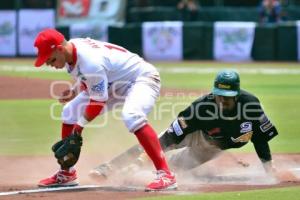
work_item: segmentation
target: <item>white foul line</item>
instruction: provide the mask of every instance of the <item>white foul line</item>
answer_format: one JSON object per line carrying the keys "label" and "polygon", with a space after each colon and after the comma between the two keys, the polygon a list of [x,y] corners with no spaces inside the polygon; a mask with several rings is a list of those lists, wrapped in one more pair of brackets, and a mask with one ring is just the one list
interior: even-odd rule
{"label": "white foul line", "polygon": [[64,191],[68,191],[72,190],[83,189],[100,188],[102,186],[94,185],[84,185],[80,186],[65,187],[47,188],[42,188],[26,190],[13,191],[7,192],[0,192],[0,196],[5,196],[21,194],[37,193],[46,192]]}
{"label": "white foul line", "polygon": [[6,196],[22,194],[42,193],[49,192],[57,192],[70,191],[74,191],[97,190],[106,191],[121,192],[128,191],[126,192],[133,191],[142,191],[145,189],[141,187],[121,186],[110,186],[90,185],[83,185],[81,186],[70,186],[62,187],[42,188],[25,190],[14,191],[6,192],[0,192],[0,196]]}

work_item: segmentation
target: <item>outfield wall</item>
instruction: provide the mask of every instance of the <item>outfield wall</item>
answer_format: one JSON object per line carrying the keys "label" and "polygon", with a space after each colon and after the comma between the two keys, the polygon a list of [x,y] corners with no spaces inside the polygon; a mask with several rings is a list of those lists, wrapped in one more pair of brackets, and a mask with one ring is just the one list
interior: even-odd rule
{"label": "outfield wall", "polygon": [[[276,25],[272,24],[263,26],[258,24],[255,29],[255,34],[253,46],[251,54],[253,59],[259,61],[267,61],[271,60],[280,61],[297,61],[297,28],[295,23],[281,23],[283,24]],[[189,22],[191,23],[184,23],[183,28],[183,60],[213,60],[213,23]],[[109,41],[110,42],[123,46],[130,50],[139,54],[139,55],[143,55],[142,44],[142,25],[138,23],[132,23],[122,27],[109,27],[108,31]],[[66,27],[57,28],[64,33],[67,38],[69,38],[69,29]]]}
{"label": "outfield wall", "polygon": [[[295,61],[300,60],[300,42],[298,42],[298,36],[300,39],[300,22],[298,27],[296,22],[286,22],[286,23],[262,25],[256,24],[254,30],[253,44],[247,49],[251,48],[250,55],[251,59],[259,61]],[[170,30],[167,26],[160,30],[160,25],[158,25],[156,37],[159,42],[164,43],[171,37],[173,44],[177,41],[182,41],[181,47],[173,46],[169,46],[165,45],[165,48],[176,50],[180,48],[181,54],[180,59],[187,60],[212,60],[215,58],[214,53],[214,34],[216,23],[206,22],[182,22],[181,28],[174,27]],[[36,35],[43,27],[38,26],[41,24],[38,19],[44,18],[36,18],[35,23],[27,21],[24,23],[15,23],[19,15],[29,13],[29,10],[21,10],[18,14],[12,10],[11,15],[10,22],[2,21],[4,25],[0,37],[0,44],[8,48],[0,48],[0,56],[34,56],[35,52],[33,46],[33,42]],[[108,41],[122,46],[145,57],[145,53],[143,49],[143,28],[146,23],[130,23],[123,26],[109,26],[105,31],[108,38]],[[55,27],[54,14],[51,10],[34,10],[35,13],[43,13],[48,19],[47,23],[43,20],[43,26],[48,27]],[[60,31],[64,34],[68,40],[70,37],[70,27],[56,27]],[[180,37],[171,35],[176,32],[180,32]],[[162,24],[173,23],[175,22],[156,22]],[[2,11],[2,17],[8,15]],[[168,32],[169,36],[164,35],[165,30]],[[251,22],[236,22],[239,23],[253,23]],[[17,24],[24,26],[17,28]],[[93,33],[91,35],[86,35],[93,38]]]}
{"label": "outfield wall", "polygon": [[[297,26],[293,23],[288,23],[284,24],[263,26],[259,25],[255,27],[255,34],[252,52],[252,59],[261,61],[266,60],[291,61],[297,61]],[[209,60],[213,59],[213,23],[208,23],[194,22],[192,23],[184,23],[183,30],[183,59],[190,60]],[[142,31],[141,24],[129,24],[123,27],[109,27],[109,41],[118,44],[142,55],[143,54],[142,47]]]}

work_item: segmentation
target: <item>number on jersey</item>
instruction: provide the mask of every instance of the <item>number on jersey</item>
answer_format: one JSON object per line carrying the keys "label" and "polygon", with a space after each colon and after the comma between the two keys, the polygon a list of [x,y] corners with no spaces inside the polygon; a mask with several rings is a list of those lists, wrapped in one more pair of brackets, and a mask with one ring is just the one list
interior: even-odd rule
{"label": "number on jersey", "polygon": [[104,45],[105,47],[111,50],[113,49],[116,50],[123,52],[127,52],[127,50],[121,47],[108,43]]}

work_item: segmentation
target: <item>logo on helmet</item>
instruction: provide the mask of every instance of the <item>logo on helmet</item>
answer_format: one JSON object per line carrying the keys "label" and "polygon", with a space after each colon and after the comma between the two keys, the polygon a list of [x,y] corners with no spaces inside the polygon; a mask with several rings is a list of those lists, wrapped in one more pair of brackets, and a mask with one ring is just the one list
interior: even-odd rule
{"label": "logo on helmet", "polygon": [[214,95],[222,96],[233,97],[239,95],[240,91],[240,83],[239,74],[236,72],[232,70],[221,70],[217,75],[214,82],[214,86],[213,91],[212,91]]}
{"label": "logo on helmet", "polygon": [[230,85],[218,84],[218,88],[223,89],[230,89],[232,87]]}

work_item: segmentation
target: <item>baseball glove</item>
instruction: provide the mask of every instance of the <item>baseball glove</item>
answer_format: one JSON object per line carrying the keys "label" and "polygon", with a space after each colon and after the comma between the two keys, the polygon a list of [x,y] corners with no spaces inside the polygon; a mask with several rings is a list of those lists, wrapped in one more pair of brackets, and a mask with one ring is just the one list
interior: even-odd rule
{"label": "baseball glove", "polygon": [[61,167],[61,169],[65,170],[68,169],[76,164],[79,158],[81,150],[82,143],[82,139],[81,135],[77,134],[72,134],[66,138],[56,143],[52,146],[52,150],[54,153],[57,160]]}

